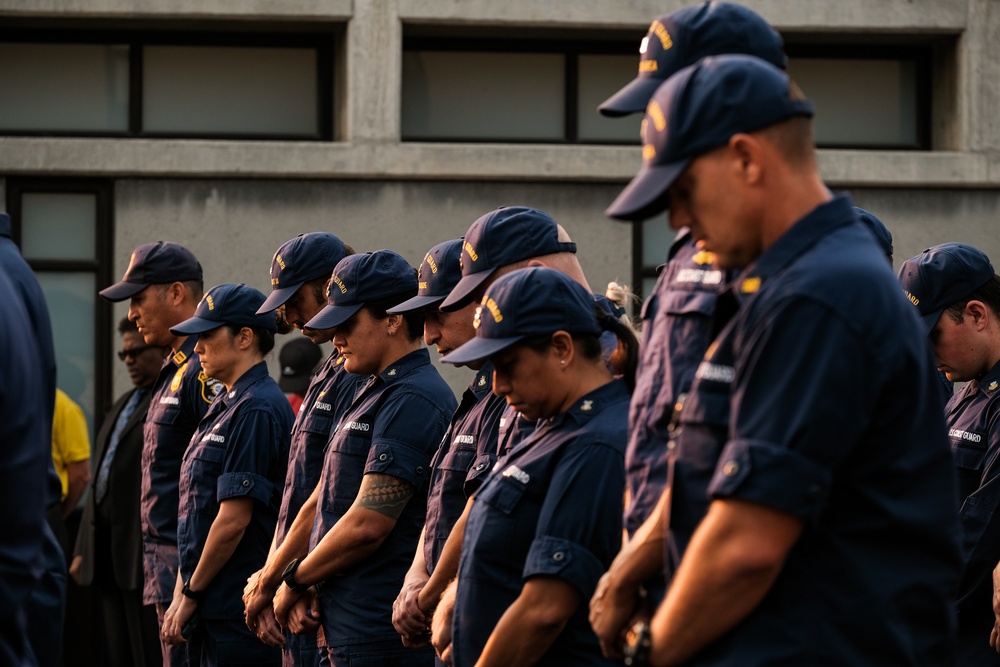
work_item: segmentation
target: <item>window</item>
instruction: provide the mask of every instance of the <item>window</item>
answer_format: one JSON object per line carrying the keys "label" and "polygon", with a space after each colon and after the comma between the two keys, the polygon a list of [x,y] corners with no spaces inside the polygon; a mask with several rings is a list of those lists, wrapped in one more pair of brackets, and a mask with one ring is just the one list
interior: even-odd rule
{"label": "window", "polygon": [[911,46],[797,46],[793,44],[786,47],[789,55],[788,73],[816,107],[815,127],[816,146],[822,148],[895,149],[930,149],[930,48]]}
{"label": "window", "polygon": [[525,39],[515,40],[478,40],[420,37],[404,38],[402,81],[402,137],[404,141],[467,141],[620,144],[638,144],[640,116],[611,120],[596,113],[596,106],[636,75],[638,41],[560,40]]}
{"label": "window", "polygon": [[241,33],[177,33],[117,32],[109,33],[17,30],[0,33],[0,90],[18,92],[6,95],[0,107],[0,134],[54,135],[327,140],[333,139],[333,91],[332,34],[268,35]]}
{"label": "window", "polygon": [[97,291],[113,281],[109,271],[111,251],[111,186],[109,182],[98,181],[9,179],[6,186],[7,208],[12,218],[14,239],[37,276],[45,295],[52,322],[57,364],[57,385],[82,407],[93,439],[96,421],[103,413],[111,390],[109,341],[114,334],[108,325],[111,313],[111,306],[98,297]]}
{"label": "window", "polygon": [[669,218],[665,215],[659,215],[639,223],[632,223],[633,243],[633,283],[636,287],[634,291],[644,300],[652,294],[658,274],[658,267],[667,262],[667,255],[676,233],[669,227]]}

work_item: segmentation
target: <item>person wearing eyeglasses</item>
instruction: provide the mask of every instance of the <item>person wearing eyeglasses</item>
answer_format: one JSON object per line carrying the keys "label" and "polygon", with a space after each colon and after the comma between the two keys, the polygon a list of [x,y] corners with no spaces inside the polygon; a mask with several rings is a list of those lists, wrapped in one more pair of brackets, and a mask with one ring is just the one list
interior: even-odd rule
{"label": "person wearing eyeglasses", "polygon": [[124,318],[118,325],[123,345],[117,356],[125,363],[133,387],[118,398],[106,415],[94,444],[93,473],[69,573],[78,584],[91,587],[95,607],[97,632],[95,662],[109,666],[132,665],[139,667],[162,664],[155,609],[143,604],[142,538],[139,512],[143,425],[150,401],[150,392],[169,348],[145,343],[134,322]]}

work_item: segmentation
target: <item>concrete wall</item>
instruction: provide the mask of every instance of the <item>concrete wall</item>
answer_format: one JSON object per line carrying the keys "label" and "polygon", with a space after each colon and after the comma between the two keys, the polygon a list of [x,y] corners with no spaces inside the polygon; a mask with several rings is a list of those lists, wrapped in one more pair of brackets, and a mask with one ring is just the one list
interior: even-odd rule
{"label": "concrete wall", "polygon": [[[629,282],[631,270],[631,227],[606,219],[602,212],[618,191],[618,186],[558,184],[338,181],[154,180],[124,180],[115,183],[116,277],[123,273],[133,247],[151,240],[171,240],[192,248],[204,266],[206,287],[225,282],[244,282],[268,293],[270,261],[277,247],[300,232],[331,231],[361,252],[389,247],[404,256],[414,266],[418,266],[427,250],[438,242],[462,236],[477,217],[501,205],[526,204],[545,210],[563,224],[578,244],[578,255],[594,291],[603,292],[609,280]],[[460,392],[469,381],[468,373],[443,364],[439,366],[453,388]],[[116,391],[127,388],[127,375],[119,369],[114,380]],[[128,305],[118,304],[114,317],[124,317]]]}
{"label": "concrete wall", "polygon": [[[143,4],[132,0],[0,0],[0,25],[46,24],[183,29],[219,21],[231,27],[266,30],[292,23],[327,29],[338,42],[336,142],[232,141],[30,137],[0,137],[0,196],[5,176],[101,177],[115,181],[115,275],[121,275],[133,246],[161,237],[194,247],[205,266],[207,283],[241,280],[266,289],[269,258],[278,245],[300,231],[333,230],[362,251],[391,246],[415,265],[432,244],[460,235],[476,217],[502,204],[525,203],[550,211],[579,242],[581,260],[596,291],[613,278],[630,279],[631,255],[630,228],[604,220],[602,211],[641,164],[637,147],[400,142],[402,36],[409,25],[467,28],[550,30],[576,35],[609,30],[640,39],[652,18],[687,4],[685,0],[251,0],[164,0]],[[997,219],[1000,188],[1000,2],[988,0],[746,0],[789,38],[804,40],[827,35],[929,40],[935,44],[932,151],[827,150],[820,153],[820,168],[831,188],[852,190],[858,204],[875,212],[894,232],[897,264],[932,244],[954,239],[974,243],[1000,261]],[[465,384],[465,374],[450,372],[449,379],[456,390]],[[115,392],[125,387],[125,376],[116,375]],[[858,109],[859,123],[872,110]]]}

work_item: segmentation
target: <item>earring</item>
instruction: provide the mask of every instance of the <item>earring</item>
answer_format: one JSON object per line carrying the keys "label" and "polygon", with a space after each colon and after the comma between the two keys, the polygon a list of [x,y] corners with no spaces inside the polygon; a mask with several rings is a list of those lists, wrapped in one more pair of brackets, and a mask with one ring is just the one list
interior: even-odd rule
{"label": "earring", "polygon": [[565,365],[566,361],[565,360],[561,360],[560,363],[561,365]]}

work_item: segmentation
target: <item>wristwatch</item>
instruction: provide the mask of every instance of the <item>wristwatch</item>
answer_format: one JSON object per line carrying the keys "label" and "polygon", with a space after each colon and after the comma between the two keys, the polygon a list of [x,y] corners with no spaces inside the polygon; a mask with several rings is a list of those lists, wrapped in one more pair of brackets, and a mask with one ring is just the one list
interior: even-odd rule
{"label": "wristwatch", "polygon": [[203,596],[204,591],[195,591],[191,589],[188,580],[183,583],[182,591],[181,591],[184,596],[196,602],[200,602]]}
{"label": "wristwatch", "polygon": [[282,580],[295,594],[304,594],[310,587],[310,585],[304,584],[300,584],[295,581],[295,574],[302,559],[296,558],[287,564],[282,574]]}

